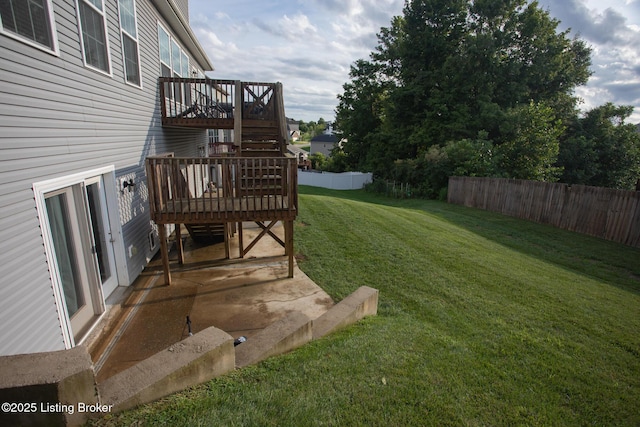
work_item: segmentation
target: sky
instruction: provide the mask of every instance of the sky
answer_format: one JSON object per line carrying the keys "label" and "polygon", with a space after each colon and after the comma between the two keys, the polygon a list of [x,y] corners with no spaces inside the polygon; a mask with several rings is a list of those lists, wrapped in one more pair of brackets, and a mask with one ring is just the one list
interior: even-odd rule
{"label": "sky", "polygon": [[[388,27],[393,16],[402,15],[403,0],[190,0],[190,25],[216,68],[207,75],[212,78],[262,82],[283,82],[286,116],[297,120],[316,121],[321,117],[328,121],[333,120],[343,84],[349,81],[349,67],[358,59],[367,59],[377,44],[377,34],[381,27]],[[571,29],[569,37],[578,36],[592,48],[592,75],[587,85],[577,88],[576,94],[582,101],[578,108],[585,111],[609,102],[619,105],[631,105],[635,107],[629,123],[640,123],[640,0],[539,0],[540,6],[560,21],[559,30]]]}

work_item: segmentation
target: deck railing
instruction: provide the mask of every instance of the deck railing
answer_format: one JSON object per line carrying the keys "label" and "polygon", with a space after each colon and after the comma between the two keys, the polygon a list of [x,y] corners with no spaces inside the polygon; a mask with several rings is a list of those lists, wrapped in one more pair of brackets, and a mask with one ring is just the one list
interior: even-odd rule
{"label": "deck railing", "polygon": [[297,213],[297,176],[296,159],[286,157],[264,158],[231,157],[209,158],[178,158],[170,156],[147,157],[146,162],[151,217],[157,224],[180,223],[190,224],[216,222],[283,220],[294,220]]}
{"label": "deck railing", "polygon": [[236,147],[233,143],[227,142],[210,142],[208,145],[208,156],[211,157],[229,156],[236,155],[235,151]]}
{"label": "deck railing", "polygon": [[189,78],[161,77],[159,80],[161,105],[163,124],[172,124],[172,120],[178,122],[183,119],[190,119],[192,124],[204,123],[208,120],[215,119],[219,121],[221,128],[233,128],[233,123],[236,85],[234,80],[215,80],[204,78]]}
{"label": "deck railing", "polygon": [[238,114],[236,108],[239,102],[242,106],[242,119],[251,120],[277,120],[277,103],[282,101],[281,84],[273,83],[242,82],[230,80],[216,80],[204,78],[159,77],[161,104],[163,123],[168,119],[201,119],[218,119],[223,126],[223,119],[230,120],[225,127],[219,129],[233,129],[233,120]]}

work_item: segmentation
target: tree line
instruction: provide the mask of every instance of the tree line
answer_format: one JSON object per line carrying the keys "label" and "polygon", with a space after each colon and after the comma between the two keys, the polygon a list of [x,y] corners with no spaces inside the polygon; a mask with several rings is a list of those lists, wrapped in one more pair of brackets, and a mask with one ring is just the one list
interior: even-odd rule
{"label": "tree line", "polygon": [[309,141],[316,136],[320,135],[326,130],[327,124],[324,118],[320,117],[317,122],[312,120],[313,121],[305,122],[301,120],[298,122],[301,135],[300,140],[303,141]]}
{"label": "tree line", "polygon": [[558,30],[559,21],[553,18],[534,1],[517,0],[407,0],[403,12],[378,34],[378,44],[367,60],[358,60],[351,66],[350,81],[344,84],[336,112],[336,130],[345,141],[341,150],[336,150],[345,169],[372,171],[376,177],[409,183],[424,196],[441,197],[450,175],[506,177],[632,189],[640,176],[640,136],[635,125],[626,122],[634,107],[605,104],[582,114],[577,107],[580,100],[574,95],[575,87],[586,84],[591,74],[591,50],[584,41]]}

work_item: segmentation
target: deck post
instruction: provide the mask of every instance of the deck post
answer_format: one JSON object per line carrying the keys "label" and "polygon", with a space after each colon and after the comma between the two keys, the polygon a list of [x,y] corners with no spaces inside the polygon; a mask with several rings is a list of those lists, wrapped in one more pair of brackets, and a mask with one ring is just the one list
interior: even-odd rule
{"label": "deck post", "polygon": [[244,254],[243,235],[243,227],[242,222],[238,222],[238,229],[239,249],[239,258],[244,258]]}
{"label": "deck post", "polygon": [[184,254],[182,238],[181,233],[181,223],[176,223],[175,226],[176,246],[178,254],[178,259],[180,265],[184,264]]}
{"label": "deck post", "polygon": [[224,234],[225,254],[225,259],[230,259],[230,238],[231,240],[230,231],[230,227],[228,222],[224,222]]}
{"label": "deck post", "polygon": [[284,220],[285,226],[285,252],[288,257],[288,277],[293,279],[294,275],[294,255],[293,224],[294,224],[293,220]]}
{"label": "deck post", "polygon": [[279,148],[282,156],[287,151],[286,147],[288,142],[288,136],[286,118],[284,107],[283,88],[282,83],[278,82],[275,86],[276,90],[277,110],[277,114],[279,117]]}
{"label": "deck post", "polygon": [[237,80],[235,83],[235,109],[233,114],[234,120],[234,142],[237,147],[236,149],[236,153],[242,153],[242,119],[244,107],[243,100],[243,86],[241,81]]}
{"label": "deck post", "polygon": [[158,224],[159,240],[160,238],[162,260],[164,273],[164,278],[166,286],[171,284],[171,277],[169,261],[167,239],[166,228],[165,224]]}

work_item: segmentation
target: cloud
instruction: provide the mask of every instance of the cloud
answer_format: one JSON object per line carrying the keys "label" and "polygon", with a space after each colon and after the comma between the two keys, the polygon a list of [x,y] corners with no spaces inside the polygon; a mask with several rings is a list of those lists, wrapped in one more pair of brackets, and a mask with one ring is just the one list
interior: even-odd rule
{"label": "cloud", "polygon": [[552,15],[561,21],[560,30],[571,29],[571,33],[583,40],[592,48],[592,68],[593,74],[586,86],[577,89],[575,94],[583,99],[582,110],[588,110],[608,102],[620,105],[632,105],[636,108],[630,121],[634,123],[640,122],[640,15],[637,1],[559,0],[542,0],[542,6],[549,9]]}
{"label": "cloud", "polygon": [[216,47],[216,48],[225,46],[224,44],[213,31],[200,31],[199,39],[203,45]]}
{"label": "cloud", "polygon": [[289,41],[301,41],[301,39],[309,38],[313,39],[316,38],[318,31],[316,27],[312,24],[307,16],[299,13],[291,18],[286,14],[275,23],[271,23],[263,18],[255,18],[252,22],[260,29],[272,35],[283,38]]}
{"label": "cloud", "polygon": [[239,0],[236,4],[228,0],[221,0],[214,9],[204,0],[191,0],[191,25],[217,70],[210,77],[260,81],[281,81],[284,85],[287,116],[310,121],[323,117],[328,120],[333,119],[338,94],[348,79],[349,67],[357,59],[367,57],[377,43],[376,34],[382,26],[388,26],[392,16],[401,12],[403,0],[328,0],[301,0],[297,2],[255,3]]}
{"label": "cloud", "polygon": [[638,32],[633,30],[627,18],[619,11],[609,7],[601,11],[595,9],[591,9],[583,2],[579,0],[566,0],[562,1],[554,0],[548,2],[551,4],[553,15],[561,21],[561,27],[571,29],[578,32],[579,36],[595,44],[604,45],[626,44],[638,37]]}
{"label": "cloud", "polygon": [[381,25],[387,25],[390,21],[392,16],[399,13],[402,9],[404,2],[403,0],[303,0],[300,2],[310,7],[326,10],[334,16],[340,16],[352,18],[357,18],[363,21],[377,22]]}
{"label": "cloud", "polygon": [[[287,114],[291,117],[308,121],[323,117],[330,121],[337,103],[337,95],[348,78],[349,67],[358,59],[368,57],[377,44],[377,34],[381,27],[389,26],[393,16],[402,13],[404,0],[310,0],[257,2],[244,0],[219,0],[214,8],[208,0],[190,0],[192,27],[215,66],[216,70],[210,77],[259,81],[281,81],[284,85]],[[571,36],[577,35],[593,48],[592,61],[594,74],[587,85],[577,90],[576,94],[584,99],[583,109],[589,109],[608,102],[637,106],[632,122],[640,122],[640,17],[638,1],[612,0],[540,0],[541,7],[550,9],[551,15],[561,20],[560,30],[572,27]]]}

